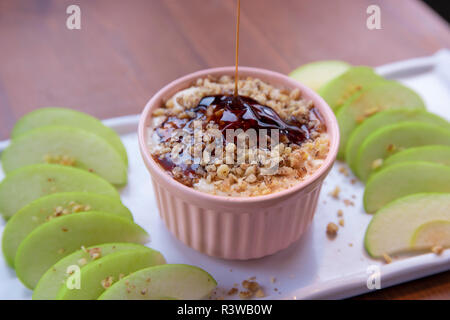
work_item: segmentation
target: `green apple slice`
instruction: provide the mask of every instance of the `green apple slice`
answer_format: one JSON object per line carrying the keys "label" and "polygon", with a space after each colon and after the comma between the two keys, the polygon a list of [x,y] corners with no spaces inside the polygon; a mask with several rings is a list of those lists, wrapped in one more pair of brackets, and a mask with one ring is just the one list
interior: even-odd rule
{"label": "green apple slice", "polygon": [[50,194],[64,192],[91,192],[108,196],[119,198],[119,194],[115,188],[105,180],[97,176],[82,170],[65,166],[44,164],[39,164],[21,168],[10,173],[0,184],[0,211],[4,216],[7,219],[24,206],[36,199]]}
{"label": "green apple slice", "polygon": [[406,108],[411,109],[425,109],[424,101],[412,90],[397,82],[391,81],[381,81],[372,85],[357,95],[353,97],[338,111],[336,116],[339,124],[340,132],[340,145],[338,153],[339,159],[344,159],[345,155],[345,149],[349,138],[355,128],[366,119],[378,112],[388,109]]}
{"label": "green apple slice", "polygon": [[127,154],[124,146],[120,138],[116,132],[110,128],[102,124],[102,122],[88,114],[65,108],[47,107],[49,108],[41,108],[27,114],[16,123],[11,134],[12,140],[23,134],[34,129],[45,126],[54,125],[66,126],[80,128],[100,136],[113,146],[120,155],[126,166],[128,163]]}
{"label": "green apple slice", "polygon": [[119,215],[130,220],[133,220],[131,213],[121,202],[118,198],[83,192],[70,192],[68,193],[59,193],[46,196],[33,201],[21,209],[8,221],[3,232],[2,245],[5,258],[8,263],[13,267],[16,252],[20,244],[26,236],[39,226],[44,223],[52,219],[69,214],[88,211],[101,211]]}
{"label": "green apple slice", "polygon": [[2,158],[3,169],[7,173],[24,166],[40,163],[48,163],[65,164],[87,170],[96,174],[102,177],[113,184],[121,186],[126,184],[127,178],[127,169],[119,153],[109,144],[102,138],[94,134],[84,130],[72,127],[54,126],[45,126],[29,131],[13,140],[11,144],[3,151]]}
{"label": "green apple slice", "polygon": [[117,252],[101,258],[90,263],[81,269],[79,276],[80,282],[80,289],[69,289],[67,285],[62,285],[57,295],[57,300],[97,300],[99,296],[115,282],[132,273],[139,270],[157,265],[165,264],[166,262],[164,258],[160,252],[145,247],[140,249],[128,250]]}
{"label": "green apple slice", "polygon": [[[411,247],[417,249],[429,249],[435,246],[450,247],[450,216],[448,220],[436,220],[425,223],[416,229],[411,239]],[[448,196],[450,197],[450,193]],[[450,202],[448,205],[450,206]]]}
{"label": "green apple slice", "polygon": [[47,270],[45,274],[40,279],[33,293],[32,299],[37,300],[55,300],[60,289],[66,282],[69,275],[67,271],[70,266],[76,266],[83,268],[100,257],[102,258],[114,253],[120,252],[124,250],[142,249],[143,245],[132,243],[106,243],[81,249],[63,258]]}
{"label": "green apple slice", "polygon": [[356,128],[349,137],[346,147],[345,155],[345,159],[347,163],[355,173],[356,169],[355,165],[359,148],[368,136],[379,128],[405,121],[415,121],[435,124],[442,127],[450,128],[450,124],[444,119],[432,113],[418,109],[410,109],[403,108],[399,109],[389,109],[380,112],[367,119]]}
{"label": "green apple slice", "polygon": [[171,297],[175,299],[186,300],[197,300],[207,297],[217,285],[217,283],[212,276],[205,271],[197,267],[188,265],[178,264],[167,264],[148,268],[135,272],[119,281],[114,284],[99,297],[99,300],[146,300],[161,299],[161,297]]}
{"label": "green apple slice", "polygon": [[450,146],[438,145],[427,145],[429,146],[424,146],[406,149],[399,152],[389,157],[383,162],[383,166],[386,166],[402,162],[421,161],[431,162],[438,163],[445,165],[450,166]]}
{"label": "green apple slice", "polygon": [[356,174],[362,181],[366,181],[371,173],[389,156],[399,151],[407,148],[428,145],[450,145],[450,129],[443,128],[432,124],[419,122],[403,122],[401,123],[387,126],[377,130],[366,138],[362,145],[360,146],[355,164],[356,170]]}
{"label": "green apple slice", "polygon": [[335,78],[320,88],[319,93],[323,98],[335,112],[345,103],[345,101],[365,88],[369,85],[377,81],[383,80],[383,78],[376,74],[372,68],[363,66],[358,66],[356,67],[352,67],[346,71],[346,72]]}
{"label": "green apple slice", "polygon": [[368,181],[364,193],[364,207],[367,213],[373,213],[392,201],[411,194],[427,192],[450,192],[450,167],[439,164],[424,162],[403,162],[405,163],[394,164],[374,173]]}
{"label": "green apple slice", "polygon": [[59,260],[77,250],[82,246],[91,246],[97,244],[112,242],[128,242],[143,243],[147,242],[149,238],[147,233],[139,226],[130,220],[113,214],[95,211],[83,212],[74,215],[69,215],[52,220],[40,226],[30,233],[22,242],[17,251],[15,262],[16,272],[19,279],[29,288],[34,288],[42,275],[53,265]]}
{"label": "green apple slice", "polygon": [[381,209],[375,214],[366,231],[365,238],[365,247],[368,253],[374,257],[380,257],[384,254],[395,254],[410,251],[416,249],[411,247],[411,239],[419,228],[423,225],[429,222],[439,220],[450,221],[450,194],[422,193],[424,194],[416,194],[401,198],[389,204]]}
{"label": "green apple slice", "polygon": [[316,91],[321,87],[333,79],[339,76],[348,70],[351,66],[347,63],[342,61],[332,60],[326,61],[318,61],[306,64],[301,66],[290,73],[289,76],[293,78],[303,84]]}

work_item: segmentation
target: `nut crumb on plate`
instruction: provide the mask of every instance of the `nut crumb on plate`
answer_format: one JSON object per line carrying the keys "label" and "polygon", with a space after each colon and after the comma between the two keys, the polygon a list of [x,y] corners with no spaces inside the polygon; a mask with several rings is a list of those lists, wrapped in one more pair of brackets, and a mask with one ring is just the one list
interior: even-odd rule
{"label": "nut crumb on plate", "polygon": [[444,250],[444,248],[442,246],[438,245],[434,246],[431,249],[431,251],[437,255],[441,255]]}
{"label": "nut crumb on plate", "polygon": [[334,188],[332,192],[330,192],[330,196],[331,196],[336,199],[339,199],[339,195],[341,190],[339,186],[336,186],[335,189]]}
{"label": "nut crumb on plate", "polygon": [[336,236],[339,228],[335,223],[331,222],[329,223],[328,224],[326,230],[326,234],[331,238],[337,237]]}
{"label": "nut crumb on plate", "polygon": [[386,264],[390,264],[392,262],[392,258],[386,253],[383,254],[383,259],[385,260]]}

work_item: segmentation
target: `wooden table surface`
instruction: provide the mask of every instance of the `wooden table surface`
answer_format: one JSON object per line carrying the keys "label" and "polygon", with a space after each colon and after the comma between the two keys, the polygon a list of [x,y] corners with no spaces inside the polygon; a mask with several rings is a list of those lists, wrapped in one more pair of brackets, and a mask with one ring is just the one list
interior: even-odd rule
{"label": "wooden table surface", "polygon": [[[107,118],[139,113],[149,98],[166,83],[187,73],[204,68],[234,64],[235,2],[230,0],[116,0],[22,0],[0,0],[0,139],[6,139],[16,120],[29,111],[44,106],[62,106],[77,109],[101,118]],[[450,48],[450,30],[448,24],[418,0],[242,0],[240,65],[261,67],[285,73],[306,62],[324,59],[342,59],[351,63],[375,66],[399,60],[432,54],[443,47]],[[450,271],[438,275],[385,289],[359,297],[365,299],[450,299]],[[72,3],[81,6],[81,30],[67,30],[66,25],[66,7]],[[366,26],[366,8],[373,3],[380,5],[382,30],[368,30]]]}

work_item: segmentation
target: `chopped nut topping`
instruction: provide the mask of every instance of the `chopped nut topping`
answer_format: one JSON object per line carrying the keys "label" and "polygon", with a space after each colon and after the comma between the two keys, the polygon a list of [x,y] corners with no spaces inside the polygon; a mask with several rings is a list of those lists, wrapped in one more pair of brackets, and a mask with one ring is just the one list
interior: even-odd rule
{"label": "chopped nut topping", "polygon": [[444,250],[444,248],[442,246],[438,245],[434,246],[431,249],[431,251],[437,255],[441,255]]}
{"label": "chopped nut topping", "polygon": [[382,166],[383,162],[383,159],[379,158],[379,159],[374,160],[372,163],[371,167],[372,169],[376,169]]}
{"label": "chopped nut topping", "polygon": [[228,295],[235,295],[238,291],[238,289],[237,288],[233,288],[228,291]]}
{"label": "chopped nut topping", "polygon": [[80,266],[82,266],[86,265],[87,261],[87,260],[86,258],[82,258],[78,260],[79,267]]}
{"label": "chopped nut topping", "polygon": [[349,206],[354,206],[354,202],[348,199],[344,199],[343,201],[344,205],[348,207]]}
{"label": "chopped nut topping", "polygon": [[336,186],[334,190],[330,193],[330,197],[331,196],[336,199],[339,199],[339,195],[341,190],[339,186]]}
{"label": "chopped nut topping", "polygon": [[387,148],[388,153],[389,152],[392,152],[396,150],[396,146],[392,144],[389,144]]}
{"label": "chopped nut topping", "polygon": [[87,250],[90,256],[93,260],[95,260],[101,257],[101,248],[97,247],[90,249]]}
{"label": "chopped nut topping", "polygon": [[63,156],[58,156],[46,155],[44,156],[44,160],[46,163],[53,164],[57,164],[69,166],[73,166],[76,164],[76,160],[73,158],[65,155]]}
{"label": "chopped nut topping", "polygon": [[385,259],[386,264],[390,264],[392,261],[392,259],[388,254],[384,253],[383,256],[384,261]]}
{"label": "chopped nut topping", "polygon": [[261,288],[257,290],[255,294],[255,297],[260,298],[261,298],[265,297],[265,293]]}
{"label": "chopped nut topping", "polygon": [[113,283],[113,278],[112,276],[108,276],[108,277],[102,280],[101,283],[101,284],[104,289],[108,289]]}
{"label": "chopped nut topping", "polygon": [[242,299],[248,299],[252,297],[253,296],[253,292],[247,291],[240,291],[239,293],[239,297]]}
{"label": "chopped nut topping", "polygon": [[250,281],[244,280],[242,283],[243,288],[250,290],[251,292],[255,292],[259,289],[259,285],[258,283],[254,281]]}
{"label": "chopped nut topping", "polygon": [[330,238],[336,237],[339,228],[335,223],[331,222],[327,224],[326,233]]}
{"label": "chopped nut topping", "polygon": [[348,175],[349,177],[349,172],[347,168],[343,166],[342,165],[339,169],[339,172],[343,174],[343,175],[347,177]]}

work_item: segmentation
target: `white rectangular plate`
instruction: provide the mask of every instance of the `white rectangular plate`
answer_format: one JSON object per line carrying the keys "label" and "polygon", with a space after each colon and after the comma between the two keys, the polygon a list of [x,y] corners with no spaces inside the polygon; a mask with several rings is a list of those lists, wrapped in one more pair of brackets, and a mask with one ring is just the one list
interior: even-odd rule
{"label": "white rectangular plate", "polygon": [[[312,226],[302,239],[285,250],[269,257],[247,261],[229,261],[208,257],[183,245],[168,232],[159,216],[148,172],[145,168],[139,152],[136,131],[139,116],[128,116],[120,118],[105,120],[106,124],[116,130],[120,134],[127,149],[130,161],[128,186],[121,191],[123,203],[132,211],[136,221],[150,233],[152,240],[149,246],[161,251],[169,263],[182,263],[196,265],[210,272],[218,282],[219,286],[215,297],[233,298],[225,294],[235,284],[254,276],[263,287],[269,299],[333,299],[350,297],[370,291],[367,285],[370,272],[379,268],[381,275],[381,288],[383,288],[450,269],[450,249],[439,256],[429,253],[398,259],[388,265],[368,257],[363,246],[363,239],[366,228],[372,216],[364,212],[362,205],[363,185],[358,182],[354,184],[350,183],[352,176],[346,177],[338,170],[345,164],[337,162],[324,184],[316,214]],[[388,78],[399,80],[415,90],[423,97],[429,110],[450,120],[450,51],[444,50],[432,56],[399,62],[377,68],[378,73]],[[0,254],[0,299],[30,299],[32,293],[22,285]],[[343,209],[345,226],[340,229],[337,237],[333,240],[328,239],[325,232],[326,226],[329,222],[338,222],[337,211]],[[338,185],[341,189],[340,200],[334,199],[328,195]],[[354,201],[355,206],[345,206],[343,199]],[[0,151],[6,147],[8,141],[0,142]],[[6,223],[0,218],[0,233]],[[5,175],[0,170],[0,180]]]}

